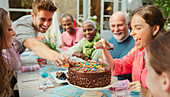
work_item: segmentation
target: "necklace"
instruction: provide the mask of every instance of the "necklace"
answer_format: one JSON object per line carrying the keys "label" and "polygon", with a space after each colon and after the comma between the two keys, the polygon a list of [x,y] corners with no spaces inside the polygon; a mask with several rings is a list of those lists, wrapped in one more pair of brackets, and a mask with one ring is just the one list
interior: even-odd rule
{"label": "necklace", "polygon": [[89,42],[86,38],[85,41],[85,55],[89,57],[89,59],[92,54],[92,52],[96,49],[92,46],[94,46],[94,42],[96,42],[100,40],[101,38],[100,34],[98,33],[96,33],[96,35],[92,42]]}

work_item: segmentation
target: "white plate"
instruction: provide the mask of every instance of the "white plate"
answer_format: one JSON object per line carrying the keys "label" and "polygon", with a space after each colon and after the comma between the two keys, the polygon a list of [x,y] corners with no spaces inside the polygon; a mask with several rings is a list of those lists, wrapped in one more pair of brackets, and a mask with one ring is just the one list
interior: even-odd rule
{"label": "white plate", "polygon": [[86,88],[74,85],[73,84],[69,83],[69,81],[66,82],[70,84],[70,85],[80,89],[87,90],[99,90],[106,89],[111,87],[117,83],[117,77],[113,76],[112,75],[111,82],[108,86],[103,87],[91,88]]}
{"label": "white plate", "polygon": [[57,78],[56,77],[56,73],[58,72],[62,72],[67,73],[69,71],[59,71],[55,72],[52,72],[50,73],[56,82],[57,83],[66,83],[68,81],[66,80],[61,80]]}

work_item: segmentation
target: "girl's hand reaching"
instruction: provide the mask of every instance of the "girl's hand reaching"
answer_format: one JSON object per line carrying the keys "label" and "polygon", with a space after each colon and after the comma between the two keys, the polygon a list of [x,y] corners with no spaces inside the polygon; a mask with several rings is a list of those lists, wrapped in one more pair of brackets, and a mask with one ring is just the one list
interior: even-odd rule
{"label": "girl's hand reaching", "polygon": [[149,90],[144,87],[140,82],[141,81],[134,81],[136,82],[132,82],[128,85],[127,89],[130,89],[132,92],[136,92],[134,91],[139,92],[142,97],[153,97]]}
{"label": "girl's hand reaching", "polygon": [[135,82],[131,82],[128,86],[127,89],[130,89],[132,91],[136,91],[141,92],[142,88],[144,88],[142,84],[141,85],[140,81],[133,81]]}
{"label": "girl's hand reaching", "polygon": [[97,42],[94,43],[94,48],[97,49],[104,49],[113,50],[114,47],[113,44],[111,44],[106,40],[102,38],[102,39]]}

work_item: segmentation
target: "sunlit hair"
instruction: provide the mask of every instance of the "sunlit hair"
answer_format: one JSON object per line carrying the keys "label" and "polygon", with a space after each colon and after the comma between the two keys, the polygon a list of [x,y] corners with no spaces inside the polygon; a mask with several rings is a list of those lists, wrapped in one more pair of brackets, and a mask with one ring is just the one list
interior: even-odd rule
{"label": "sunlit hair", "polygon": [[83,25],[88,23],[92,25],[95,30],[96,28],[96,23],[94,21],[90,20],[85,20],[84,22],[83,20],[82,27]]}
{"label": "sunlit hair", "polygon": [[74,21],[72,16],[69,14],[65,14],[60,18],[65,18],[69,17],[72,21]]}
{"label": "sunlit hair", "polygon": [[[130,20],[130,18],[128,14],[122,11],[117,11],[124,14],[121,15],[125,15],[124,16],[127,26],[129,24]],[[110,18],[109,20],[109,24],[112,24],[110,22]],[[114,13],[113,12],[113,14],[114,14]]]}
{"label": "sunlit hair", "polygon": [[127,25],[130,21],[129,15],[126,13],[125,14],[126,23]]}
{"label": "sunlit hair", "polygon": [[4,46],[8,47],[7,46],[7,45],[4,33],[4,28],[5,28],[4,24],[6,24],[6,18],[8,14],[7,11],[6,11],[2,8],[0,8],[0,45],[1,43],[0,50],[0,97],[11,97],[12,91],[11,87],[10,86],[10,82],[9,82],[13,75],[10,73],[13,73],[9,71],[9,65],[7,65],[6,61],[5,63],[5,58],[3,56],[3,51],[2,53],[3,47]]}
{"label": "sunlit hair", "polygon": [[[145,6],[139,7],[139,8],[135,10],[132,14],[132,16],[137,15],[141,16],[145,21],[145,22],[151,26],[152,27],[156,25],[159,25],[160,27],[159,31],[157,32],[160,32],[156,34],[163,34],[161,33],[165,32],[164,27],[163,29],[166,19],[164,19],[162,13],[159,8],[153,5],[147,5]],[[158,35],[153,36],[155,37]]]}
{"label": "sunlit hair", "polygon": [[50,0],[34,0],[32,4],[32,9],[34,14],[37,14],[40,10],[44,10],[52,12],[56,11],[57,9],[53,2]]}
{"label": "sunlit hair", "polygon": [[162,74],[162,72],[166,72],[170,74],[170,31],[167,32],[160,36],[149,44],[147,47],[147,52],[148,54],[146,55],[150,56],[148,58],[150,59],[148,59],[149,61],[147,62],[151,62],[148,64],[151,65],[156,72],[158,74]]}

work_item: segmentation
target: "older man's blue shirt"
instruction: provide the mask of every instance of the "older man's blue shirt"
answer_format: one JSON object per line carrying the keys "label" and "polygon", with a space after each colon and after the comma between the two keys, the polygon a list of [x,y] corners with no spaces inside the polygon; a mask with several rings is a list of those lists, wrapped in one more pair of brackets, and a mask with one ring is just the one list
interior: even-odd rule
{"label": "older man's blue shirt", "polygon": [[127,39],[122,42],[117,42],[117,41],[113,36],[109,41],[110,43],[114,45],[114,50],[109,50],[111,55],[113,58],[113,59],[118,58],[118,59],[121,58],[125,55],[127,55],[128,52],[134,47],[135,43],[135,41],[132,36],[129,36]]}

